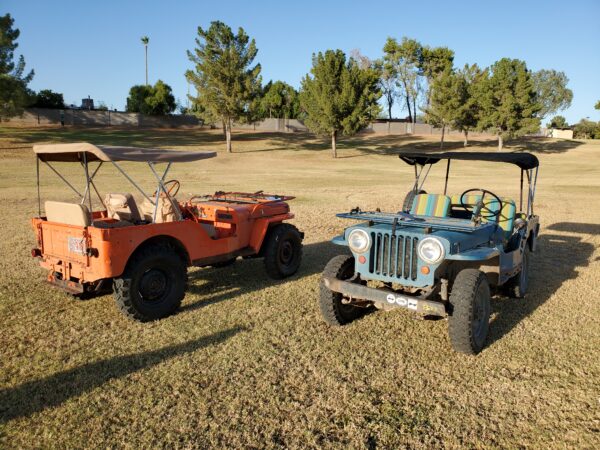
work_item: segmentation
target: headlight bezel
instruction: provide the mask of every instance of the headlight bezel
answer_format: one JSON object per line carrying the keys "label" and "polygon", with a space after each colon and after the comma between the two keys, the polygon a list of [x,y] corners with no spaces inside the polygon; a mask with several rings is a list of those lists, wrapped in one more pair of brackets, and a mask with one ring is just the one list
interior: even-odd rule
{"label": "headlight bezel", "polygon": [[[355,253],[362,254],[367,252],[370,250],[372,243],[370,234],[366,231],[362,229],[358,228],[352,230],[348,235],[347,240],[349,248]],[[352,245],[352,235],[362,235],[365,239],[365,245],[361,247],[356,247]]]}
{"label": "headlight bezel", "polygon": [[[442,261],[445,257],[445,252],[446,254],[445,248],[441,240],[434,237],[427,237],[419,242],[417,249],[418,254],[419,258],[428,264],[436,264]],[[424,255],[422,250],[424,245],[431,242],[431,243],[435,243],[440,248],[439,257],[432,259],[425,256]]]}

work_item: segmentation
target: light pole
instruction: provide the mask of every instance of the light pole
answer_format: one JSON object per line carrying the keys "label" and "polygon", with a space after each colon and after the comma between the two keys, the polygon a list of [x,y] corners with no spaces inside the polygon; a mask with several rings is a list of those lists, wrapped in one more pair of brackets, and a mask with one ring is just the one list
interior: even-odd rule
{"label": "light pole", "polygon": [[145,50],[145,83],[147,87],[148,85],[148,49],[149,37],[147,36],[143,36],[140,41],[144,44]]}

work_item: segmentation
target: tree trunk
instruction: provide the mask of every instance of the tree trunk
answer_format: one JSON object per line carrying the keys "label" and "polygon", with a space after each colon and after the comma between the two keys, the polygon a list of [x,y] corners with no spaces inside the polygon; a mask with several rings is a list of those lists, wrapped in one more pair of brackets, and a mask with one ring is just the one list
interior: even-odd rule
{"label": "tree trunk", "polygon": [[442,149],[444,144],[445,130],[445,124],[443,124],[442,129],[440,145],[440,149]]}
{"label": "tree trunk", "polygon": [[407,108],[408,110],[409,120],[412,124],[413,122],[413,118],[411,110],[411,104],[409,96],[407,92],[406,98]]}
{"label": "tree trunk", "polygon": [[337,158],[337,150],[336,146],[337,142],[337,130],[332,132],[331,137],[332,152],[333,158]]}
{"label": "tree trunk", "polygon": [[502,134],[499,134],[498,137],[498,151],[502,151],[503,149],[503,139]]}
{"label": "tree trunk", "polygon": [[417,119],[416,116],[417,114],[416,109],[417,111],[416,104],[416,97],[417,96],[413,97],[413,124],[416,124]]}
{"label": "tree trunk", "polygon": [[468,147],[468,130],[464,130],[464,147]]}
{"label": "tree trunk", "polygon": [[227,151],[228,153],[232,153],[231,133],[231,120],[227,119],[225,127],[226,137],[226,145]]}
{"label": "tree trunk", "polygon": [[391,122],[392,118],[392,108],[393,104],[388,101],[388,113],[389,119]]}
{"label": "tree trunk", "polygon": [[148,86],[148,47],[149,46],[145,45],[145,76],[146,86]]}

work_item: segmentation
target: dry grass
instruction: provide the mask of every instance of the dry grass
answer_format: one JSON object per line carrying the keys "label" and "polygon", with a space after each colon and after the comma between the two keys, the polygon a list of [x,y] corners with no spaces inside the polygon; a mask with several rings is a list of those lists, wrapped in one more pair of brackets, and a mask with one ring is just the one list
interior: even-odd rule
{"label": "dry grass", "polygon": [[[126,447],[315,448],[480,447],[599,448],[600,337],[598,284],[600,280],[600,146],[594,143],[540,140],[514,142],[513,148],[535,148],[541,162],[537,207],[543,226],[540,252],[534,256],[530,294],[525,301],[498,297],[493,302],[493,322],[488,347],[477,357],[465,357],[450,351],[445,321],[416,321],[407,312],[375,313],[339,330],[326,327],[315,306],[320,272],[329,258],[343,250],[328,243],[348,222],[334,218],[334,213],[356,206],[397,210],[411,183],[411,169],[387,153],[415,147],[435,149],[437,144],[424,137],[370,136],[343,141],[338,161],[331,160],[325,143],[305,135],[237,134],[234,147],[238,154],[226,155],[219,134],[195,131],[57,130],[0,130],[0,274],[0,334],[3,346],[0,367],[0,446],[16,448]],[[34,243],[27,219],[37,213],[32,142],[75,140],[185,148],[216,149],[222,153],[212,160],[175,167],[172,174],[181,180],[185,193],[232,189],[276,191],[298,196],[293,203],[297,225],[306,232],[305,258],[300,273],[288,280],[275,283],[266,277],[260,260],[242,261],[229,268],[191,270],[190,289],[179,314],[152,324],[131,323],[116,312],[110,296],[79,302],[42,284],[43,275],[28,253]],[[517,194],[518,169],[499,165],[456,162],[449,188],[454,193],[472,187],[487,187],[503,195]],[[46,168],[42,190],[44,197],[69,198],[69,193]],[[116,191],[129,188],[115,172],[107,170],[98,183]],[[442,187],[443,167],[437,167],[430,176],[429,192]],[[145,169],[129,166],[141,180],[151,181]],[[495,142],[479,141],[474,146],[493,149]],[[81,183],[81,176],[73,167],[66,172]]]}

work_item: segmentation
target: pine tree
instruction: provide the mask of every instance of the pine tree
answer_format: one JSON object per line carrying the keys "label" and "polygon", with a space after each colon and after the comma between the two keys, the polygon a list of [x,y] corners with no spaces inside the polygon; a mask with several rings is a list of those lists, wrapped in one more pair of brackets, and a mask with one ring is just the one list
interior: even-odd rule
{"label": "pine tree", "polygon": [[447,67],[432,82],[430,88],[430,106],[425,110],[427,122],[442,129],[440,144],[440,148],[443,148],[446,127],[451,126],[457,118],[457,114],[465,100],[464,86],[463,79],[455,73],[451,67]]}
{"label": "pine tree", "polygon": [[252,113],[251,108],[255,97],[260,93],[261,81],[260,73],[261,69],[260,64],[252,65],[258,51],[254,39],[251,40],[243,29],[239,28],[237,34],[233,34],[230,27],[218,21],[212,22],[207,31],[198,26],[198,36],[195,41],[196,47],[193,52],[188,51],[188,57],[195,65],[195,71],[187,70],[186,77],[194,85],[197,91],[197,97],[190,96],[190,100],[197,105],[197,109],[204,110],[205,117],[216,118],[222,121],[227,143],[227,151],[232,153],[231,136],[231,130],[233,121],[250,119]]}
{"label": "pine tree", "polygon": [[466,64],[463,69],[457,72],[458,82],[457,94],[460,99],[459,103],[460,105],[457,110],[452,124],[453,128],[464,133],[464,146],[468,147],[468,136],[469,132],[477,127],[479,116],[479,106],[477,98],[478,83],[485,78],[485,74],[476,64],[470,65]]}
{"label": "pine tree", "polygon": [[540,119],[537,114],[541,108],[536,99],[536,93],[531,75],[524,61],[513,59],[503,58],[492,65],[489,70],[489,75],[478,84],[477,95],[477,100],[480,107],[480,116],[478,124],[478,128],[482,130],[492,130],[498,135],[498,149],[502,151],[504,138],[518,136],[539,130],[540,124]]}
{"label": "pine tree", "polygon": [[13,28],[14,20],[9,13],[0,17],[0,120],[7,120],[11,117],[22,114],[25,107],[34,101],[34,95],[27,87],[28,83],[33,79],[34,71],[32,70],[25,76],[25,59],[21,54],[16,63],[14,60],[14,52],[18,46],[16,41],[20,34],[20,30]]}
{"label": "pine tree", "polygon": [[340,50],[329,50],[313,56],[311,72],[304,77],[300,94],[301,107],[306,115],[306,125],[313,132],[330,136],[333,158],[337,158],[337,139],[339,131],[346,135],[352,135],[364,127],[378,115],[380,109],[377,102],[381,94],[378,87],[379,73],[372,67],[361,69],[352,57],[347,61],[344,53]]}
{"label": "pine tree", "polygon": [[260,98],[259,105],[260,112],[259,114],[261,118],[271,117],[280,118],[294,119],[298,117],[299,109],[299,100],[298,93],[293,87],[286,83],[281,81],[269,82],[265,88],[264,95]]}

